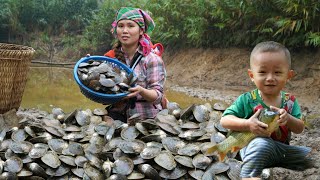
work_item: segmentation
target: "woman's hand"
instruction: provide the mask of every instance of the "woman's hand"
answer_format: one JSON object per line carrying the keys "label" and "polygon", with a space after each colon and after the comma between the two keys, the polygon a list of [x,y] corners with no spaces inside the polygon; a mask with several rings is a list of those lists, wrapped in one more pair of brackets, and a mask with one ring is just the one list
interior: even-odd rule
{"label": "woman's hand", "polygon": [[148,89],[144,88],[139,85],[134,86],[136,87],[129,88],[129,92],[131,92],[123,99],[127,99],[135,97],[139,94],[141,95],[144,100],[151,102],[155,101],[158,95],[159,94],[155,91],[157,90],[152,89]]}
{"label": "woman's hand", "polygon": [[285,126],[290,118],[291,115],[288,113],[287,112],[285,109],[278,108],[273,106],[270,106],[270,109],[276,111],[280,114],[280,116],[277,122],[278,122],[280,126]]}
{"label": "woman's hand", "polygon": [[267,137],[269,137],[271,134],[266,130],[268,127],[268,125],[260,121],[259,121],[258,117],[261,111],[261,109],[258,109],[247,121],[250,131],[258,136]]}
{"label": "woman's hand", "polygon": [[126,96],[126,99],[135,97],[136,96],[145,90],[144,88],[138,85],[135,85],[137,86],[128,89],[130,93]]}

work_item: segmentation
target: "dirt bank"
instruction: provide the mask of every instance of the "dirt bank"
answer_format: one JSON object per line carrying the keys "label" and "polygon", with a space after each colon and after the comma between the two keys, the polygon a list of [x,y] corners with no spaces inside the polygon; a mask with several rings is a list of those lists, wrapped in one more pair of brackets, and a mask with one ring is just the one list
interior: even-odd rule
{"label": "dirt bank", "polygon": [[[189,49],[185,51],[179,51],[164,57],[168,76],[166,84],[168,88],[187,93],[189,95],[206,99],[214,99],[221,100],[229,104],[233,102],[237,96],[244,92],[255,88],[249,79],[247,73],[250,49],[234,49]],[[305,50],[292,53],[292,66],[296,73],[295,77],[287,84],[286,91],[293,93],[298,99],[303,110],[308,110],[307,120],[310,124],[310,128],[306,128],[302,134],[293,135],[291,145],[300,145],[312,148],[312,157],[314,160],[314,168],[308,169],[304,171],[294,171],[281,168],[273,168],[274,175],[273,176],[274,179],[307,179],[320,180],[320,122],[320,49],[313,51],[309,51]]]}

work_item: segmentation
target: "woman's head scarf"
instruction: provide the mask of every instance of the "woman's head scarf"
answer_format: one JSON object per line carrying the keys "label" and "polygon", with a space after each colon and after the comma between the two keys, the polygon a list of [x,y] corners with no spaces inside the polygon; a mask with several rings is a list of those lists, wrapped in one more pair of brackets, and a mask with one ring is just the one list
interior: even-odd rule
{"label": "woman's head scarf", "polygon": [[116,31],[117,23],[121,20],[128,19],[126,20],[131,20],[137,23],[144,33],[140,39],[139,42],[142,47],[144,56],[148,55],[150,52],[152,47],[152,43],[149,36],[148,37],[147,33],[151,33],[155,26],[155,24],[151,17],[150,18],[149,14],[142,10],[138,8],[128,7],[123,7],[118,10],[115,21],[112,23],[112,27],[113,27],[112,31],[116,36]]}

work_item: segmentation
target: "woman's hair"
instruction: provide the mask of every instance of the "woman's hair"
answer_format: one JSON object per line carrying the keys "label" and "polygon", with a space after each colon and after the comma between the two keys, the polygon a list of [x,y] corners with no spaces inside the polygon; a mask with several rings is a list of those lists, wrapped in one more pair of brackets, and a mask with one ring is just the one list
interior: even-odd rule
{"label": "woman's hair", "polygon": [[289,50],[283,45],[279,43],[272,41],[265,41],[267,42],[262,42],[257,44],[252,51],[250,57],[250,65],[251,65],[253,58],[257,53],[272,52],[284,52],[285,55],[289,65],[289,68],[291,68],[291,56]]}
{"label": "woman's hair", "polygon": [[113,46],[112,49],[114,50],[115,54],[115,58],[119,60],[123,63],[126,64],[126,60],[125,59],[124,54],[121,50],[121,44],[118,40]]}

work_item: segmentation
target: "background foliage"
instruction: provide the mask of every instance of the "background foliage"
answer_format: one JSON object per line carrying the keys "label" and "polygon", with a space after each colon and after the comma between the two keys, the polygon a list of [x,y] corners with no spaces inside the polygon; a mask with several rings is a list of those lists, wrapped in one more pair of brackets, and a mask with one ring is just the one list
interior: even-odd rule
{"label": "background foliage", "polygon": [[179,48],[198,47],[204,48],[237,46],[242,47],[250,47],[261,41],[272,40],[280,42],[289,47],[297,48],[304,47],[319,47],[320,43],[320,0],[276,0],[272,1],[266,0],[176,0],[137,0],[133,1],[125,0],[8,0],[0,0],[0,42],[7,42],[25,44],[36,46],[60,46],[67,56],[80,56],[86,53],[96,54],[101,53],[110,48],[114,39],[110,32],[111,24],[114,19],[116,11],[122,6],[128,6],[139,7],[150,12],[156,23],[156,27],[151,37],[154,43],[159,42],[163,43],[167,49],[174,50]]}

